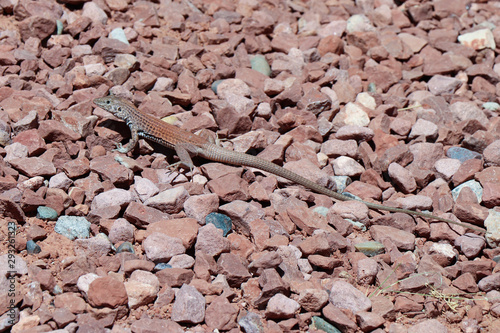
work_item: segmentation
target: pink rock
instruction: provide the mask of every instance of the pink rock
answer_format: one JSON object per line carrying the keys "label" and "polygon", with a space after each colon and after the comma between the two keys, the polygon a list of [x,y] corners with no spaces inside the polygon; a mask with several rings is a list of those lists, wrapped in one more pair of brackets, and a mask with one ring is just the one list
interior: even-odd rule
{"label": "pink rock", "polygon": [[96,210],[107,207],[114,206],[118,206],[123,207],[127,205],[127,204],[133,200],[131,192],[123,189],[116,188],[109,191],[104,192],[96,196],[92,202],[91,209]]}
{"label": "pink rock", "polygon": [[411,193],[416,189],[417,185],[415,180],[409,171],[397,163],[391,163],[388,168],[389,175],[394,183],[397,185],[399,189],[406,193]]}
{"label": "pink rock", "polygon": [[230,248],[229,242],[226,238],[222,236],[223,231],[217,228],[213,224],[209,224],[202,227],[199,230],[195,248],[196,251],[205,253],[211,256],[216,256],[224,252],[229,252]]}
{"label": "pink rock", "polygon": [[84,300],[80,296],[79,294],[75,293],[65,293],[56,296],[54,300],[54,306],[57,308],[63,308],[67,309],[73,313],[76,314],[85,312],[86,306],[87,306]]}
{"label": "pink rock", "polygon": [[298,302],[304,310],[309,311],[320,311],[328,302],[329,297],[328,293],[324,290],[320,289],[303,289],[299,295]]}
{"label": "pink rock", "polygon": [[148,199],[144,204],[151,207],[155,208],[163,212],[168,213],[176,213],[180,212],[182,208],[185,201],[189,198],[189,194],[185,188],[181,186],[163,191],[156,195]]}
{"label": "pink rock", "polygon": [[108,236],[110,240],[113,244],[120,242],[129,242],[133,243],[134,239],[134,235],[135,227],[126,220],[124,219],[117,219],[113,224]]}
{"label": "pink rock", "polygon": [[295,314],[300,308],[300,304],[297,302],[281,294],[277,294],[271,298],[268,303],[266,309],[266,314],[265,312],[267,318],[279,319],[283,319],[292,318]]}
{"label": "pink rock", "polygon": [[220,212],[230,217],[234,225],[239,231],[248,236],[250,234],[250,230],[249,223],[256,219],[262,219],[264,216],[264,210],[253,205],[239,200],[234,201],[219,207]]}
{"label": "pink rock", "polygon": [[329,299],[331,304],[337,307],[344,309],[348,309],[355,313],[362,311],[368,311],[371,307],[371,302],[369,298],[365,296],[363,292],[360,291],[347,282],[339,280],[336,280],[332,285],[330,294]]}
{"label": "pink rock", "polygon": [[143,248],[148,259],[155,262],[168,262],[174,255],[183,254],[186,250],[184,247],[181,239],[175,237],[171,237],[159,232],[154,232],[146,238],[143,242]]}
{"label": "pink rock", "polygon": [[115,186],[121,186],[121,187],[132,184],[133,179],[133,172],[129,169],[116,161],[114,159],[111,155],[106,155],[108,156],[104,156],[93,158],[90,164],[90,169],[100,175],[104,179],[110,180]]}
{"label": "pink rock", "polygon": [[500,273],[495,273],[486,277],[485,277],[478,282],[478,286],[481,291],[485,291],[486,292],[500,288]]}

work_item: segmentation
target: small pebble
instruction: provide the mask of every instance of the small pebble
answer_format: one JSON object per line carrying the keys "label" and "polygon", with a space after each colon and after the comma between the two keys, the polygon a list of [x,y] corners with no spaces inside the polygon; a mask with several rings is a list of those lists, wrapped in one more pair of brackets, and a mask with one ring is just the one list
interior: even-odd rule
{"label": "small pebble", "polygon": [[61,35],[63,31],[64,26],[63,25],[62,21],[58,20],[56,20],[56,33],[57,35]]}
{"label": "small pebble", "polygon": [[478,153],[461,147],[450,147],[447,151],[446,155],[450,158],[459,160],[462,163],[470,159],[482,159],[481,154]]}
{"label": "small pebble", "polygon": [[250,59],[251,67],[252,69],[261,73],[267,76],[271,76],[271,69],[265,57],[261,55],[256,55]]}
{"label": "small pebble", "polygon": [[341,331],[334,326],[329,323],[325,320],[320,317],[314,315],[311,319],[312,322],[309,328],[321,330],[327,333],[340,333],[343,331]]}
{"label": "small pebble", "polygon": [[53,294],[56,295],[63,294],[63,290],[60,286],[56,284],[53,289]]}
{"label": "small pebble", "polygon": [[36,217],[40,219],[48,220],[52,221],[56,220],[58,216],[57,211],[52,208],[44,206],[39,206],[37,209],[37,213]]}
{"label": "small pebble", "polygon": [[160,271],[167,268],[172,268],[172,266],[166,263],[158,263],[154,268],[155,271]]}
{"label": "small pebble", "polygon": [[127,252],[132,253],[134,254],[135,252],[133,246],[130,242],[124,242],[116,249],[116,253]]}
{"label": "small pebble", "polygon": [[212,91],[215,93],[217,93],[217,88],[220,83],[224,81],[225,80],[217,80],[213,82],[211,86]]}
{"label": "small pebble", "polygon": [[32,240],[28,240],[26,244],[26,246],[28,254],[36,254],[41,252],[41,247]]}
{"label": "small pebble", "polygon": [[109,38],[118,40],[128,45],[129,45],[129,43],[126,37],[124,30],[121,28],[116,28],[112,30],[109,35]]}
{"label": "small pebble", "polygon": [[370,257],[383,253],[385,249],[384,245],[382,243],[374,241],[368,241],[366,242],[359,243],[354,245],[357,250]]}
{"label": "small pebble", "polygon": [[246,333],[264,333],[264,329],[260,316],[255,313],[251,312],[248,312],[247,314],[239,319],[238,324],[243,328]]}

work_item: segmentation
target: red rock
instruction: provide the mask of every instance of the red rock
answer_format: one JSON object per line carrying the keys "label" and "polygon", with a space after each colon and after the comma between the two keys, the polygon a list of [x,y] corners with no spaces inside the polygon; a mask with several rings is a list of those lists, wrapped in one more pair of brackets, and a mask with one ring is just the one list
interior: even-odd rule
{"label": "red rock", "polygon": [[137,320],[132,323],[131,328],[134,332],[148,332],[146,331],[155,332],[184,333],[182,326],[171,320],[159,319],[142,318]]}
{"label": "red rock", "polygon": [[159,232],[169,236],[178,238],[182,240],[182,243],[186,249],[191,248],[195,241],[200,227],[195,219],[188,218],[182,219],[176,219],[164,220],[149,224],[145,236],[149,236],[152,232]]}
{"label": "red rock", "polygon": [[482,184],[483,186],[483,202],[486,207],[492,208],[500,205],[500,183],[486,182]]}
{"label": "red rock", "polygon": [[478,159],[471,159],[464,161],[460,167],[454,175],[453,174],[452,180],[454,185],[457,186],[464,182],[474,178],[475,174],[483,170],[482,161]]}
{"label": "red rock", "polygon": [[115,56],[118,54],[129,54],[133,53],[133,49],[131,46],[124,43],[116,39],[107,38],[102,36],[95,44],[93,48],[95,54],[100,54],[102,58],[103,58],[105,62],[109,62],[113,61]]}
{"label": "red rock", "polygon": [[133,180],[133,174],[131,170],[115,161],[111,155],[93,158],[90,164],[90,170],[99,174],[102,178],[110,181],[116,186],[123,186],[130,185]]}
{"label": "red rock", "polygon": [[54,310],[53,317],[54,320],[58,326],[59,327],[64,327],[68,324],[75,321],[76,317],[71,311],[66,308],[58,308]]}
{"label": "red rock", "polygon": [[307,238],[297,245],[303,254],[303,255],[308,256],[312,254],[324,254],[328,255],[331,251],[331,248],[325,234],[324,233],[320,233]]}
{"label": "red rock", "polygon": [[371,312],[359,311],[361,312],[356,313],[356,318],[362,331],[366,332],[375,330],[377,328],[383,325],[385,321],[385,319],[379,315],[375,313]]}
{"label": "red rock", "polygon": [[30,130],[24,131],[18,134],[13,140],[14,142],[18,142],[29,148],[28,149],[29,156],[37,156],[42,154],[46,150],[46,146],[45,142],[36,129],[32,129]]}
{"label": "red rock", "polygon": [[[149,207],[135,201],[131,201],[127,207],[124,213],[124,217],[138,228],[142,228],[149,225],[162,220],[168,219],[168,214],[163,213],[155,208]],[[163,229],[167,231],[167,228]]]}
{"label": "red rock", "polygon": [[[333,304],[329,304],[322,309],[323,315],[339,329],[343,329],[347,332],[354,332],[358,328],[356,324],[353,319],[352,319],[347,315],[339,308],[332,305]],[[343,311],[350,312],[345,310]]]}
{"label": "red rock", "polygon": [[9,161],[12,166],[28,176],[28,177],[43,176],[52,176],[56,174],[56,169],[53,163],[46,160],[40,157],[31,157],[29,158],[19,158]]}
{"label": "red rock", "polygon": [[343,50],[344,46],[342,39],[337,36],[331,35],[325,37],[321,39],[317,48],[321,56],[323,56],[328,53],[340,54]]}
{"label": "red rock", "polygon": [[90,284],[89,289],[87,293],[90,304],[95,307],[102,307],[102,306],[114,308],[118,306],[127,304],[128,299],[127,295],[126,290],[123,283],[111,277],[103,277],[95,280]]}
{"label": "red rock", "polygon": [[237,326],[236,322],[236,318],[238,313],[238,308],[234,305],[229,302],[225,297],[219,296],[214,299],[206,309],[205,317],[205,321],[208,326],[212,329],[225,330],[229,330]]}
{"label": "red rock", "polygon": [[386,238],[387,239],[391,240],[399,249],[404,250],[413,250],[415,246],[415,237],[413,234],[400,230],[391,227],[383,226],[379,226],[373,225],[370,229],[370,233],[375,241],[383,242]]}
{"label": "red rock", "polygon": [[465,273],[456,278],[452,283],[452,285],[465,292],[474,293],[478,292],[480,290],[479,289],[475,280],[474,276],[470,273]]}
{"label": "red rock", "polygon": [[161,285],[165,284],[171,287],[179,287],[185,284],[189,284],[192,279],[194,275],[193,271],[191,270],[180,268],[166,268],[156,273],[156,277],[157,276]]}
{"label": "red rock", "polygon": [[207,185],[211,192],[216,193],[220,199],[227,202],[231,202],[235,200],[241,200],[246,201],[249,197],[248,183],[239,177],[233,174],[228,174],[228,175],[209,181]]}
{"label": "red rock", "polygon": [[236,255],[229,253],[222,253],[219,258],[217,263],[220,268],[220,272],[225,275],[229,285],[231,286],[238,287],[244,282],[250,278],[250,274],[247,269],[242,263],[240,258]]}

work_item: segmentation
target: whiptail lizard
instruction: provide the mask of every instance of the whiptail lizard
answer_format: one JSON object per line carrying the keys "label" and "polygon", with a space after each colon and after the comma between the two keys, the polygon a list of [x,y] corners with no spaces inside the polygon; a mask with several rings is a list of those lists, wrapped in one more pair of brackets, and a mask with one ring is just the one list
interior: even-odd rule
{"label": "whiptail lizard", "polygon": [[[342,201],[357,200],[347,196],[328,189],[291,171],[259,157],[225,149],[211,142],[207,139],[184,130],[141,112],[131,103],[114,95],[95,99],[94,103],[100,107],[126,122],[131,132],[131,138],[128,144],[123,146],[118,142],[116,150],[122,153],[127,153],[135,147],[140,136],[175,150],[182,164],[191,169],[194,167],[190,156],[200,156],[209,160],[235,165],[257,168],[292,181],[314,191]],[[399,208],[358,200],[371,209],[405,213],[461,226],[485,234],[485,229],[467,223],[457,222],[422,212]]]}

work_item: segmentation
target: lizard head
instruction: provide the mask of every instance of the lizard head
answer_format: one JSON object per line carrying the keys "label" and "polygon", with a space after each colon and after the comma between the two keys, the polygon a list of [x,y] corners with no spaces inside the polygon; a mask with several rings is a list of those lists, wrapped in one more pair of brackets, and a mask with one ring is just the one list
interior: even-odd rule
{"label": "lizard head", "polygon": [[126,112],[124,108],[125,108],[128,103],[124,100],[120,98],[113,96],[107,96],[105,97],[97,98],[93,101],[96,105],[118,117],[124,119],[126,115]]}

